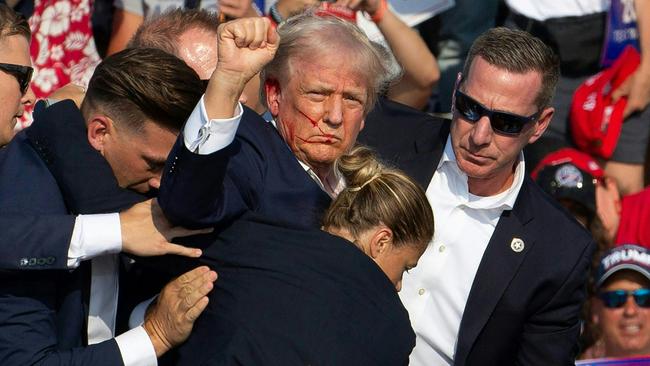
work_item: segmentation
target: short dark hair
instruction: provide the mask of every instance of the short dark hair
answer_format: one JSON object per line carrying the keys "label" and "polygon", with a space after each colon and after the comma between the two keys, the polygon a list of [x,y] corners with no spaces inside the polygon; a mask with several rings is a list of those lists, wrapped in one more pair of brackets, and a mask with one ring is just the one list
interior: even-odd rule
{"label": "short dark hair", "polygon": [[160,49],[172,54],[178,55],[178,50],[179,38],[182,34],[191,29],[197,29],[215,33],[215,44],[217,31],[219,24],[219,18],[217,14],[205,10],[193,9],[188,10],[175,8],[159,15],[146,20],[140,26],[129,42],[127,47],[132,48],[147,47]]}
{"label": "short dark hair", "polygon": [[526,32],[502,27],[497,27],[487,31],[477,38],[472,45],[466,59],[463,71],[464,78],[468,76],[470,67],[477,56],[482,58],[490,64],[514,73],[525,73],[531,71],[539,72],[542,76],[542,87],[536,99],[536,104],[539,109],[550,106],[559,77],[559,60],[551,48],[535,37]]}
{"label": "short dark hair", "polygon": [[13,35],[20,35],[25,37],[29,41],[31,38],[31,33],[28,22],[22,14],[18,13],[3,3],[0,3],[0,40]]}
{"label": "short dark hair", "polygon": [[118,124],[137,132],[142,130],[147,119],[156,124],[171,131],[178,132],[191,113],[201,97],[203,88],[198,75],[179,58],[161,50],[149,48],[139,48],[135,49],[126,49],[107,58],[97,66],[89,84],[81,109],[87,119],[92,111],[100,111],[110,117]]}

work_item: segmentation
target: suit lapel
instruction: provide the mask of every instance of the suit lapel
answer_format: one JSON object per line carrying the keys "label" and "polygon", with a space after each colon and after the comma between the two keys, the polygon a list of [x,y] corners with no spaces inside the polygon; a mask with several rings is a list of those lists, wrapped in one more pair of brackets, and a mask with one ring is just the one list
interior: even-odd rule
{"label": "suit lapel", "polygon": [[398,157],[397,162],[398,167],[414,179],[426,190],[434,174],[443,152],[449,132],[450,124],[448,120],[441,124],[439,132],[434,135],[425,131],[416,135],[414,143],[414,152],[416,153]]}
{"label": "suit lapel", "polygon": [[[455,356],[455,365],[463,365],[474,343],[489,319],[502,295],[517,272],[522,262],[535,243],[533,237],[527,233],[525,226],[532,220],[532,213],[526,202],[530,201],[524,197],[528,192],[527,186],[529,182],[527,178],[523,184],[513,210],[504,212],[501,216],[484,254],[475,277],[463,315],[460,326]],[[513,239],[521,239],[524,244],[523,248],[520,252],[516,251],[517,245],[513,245]]]}

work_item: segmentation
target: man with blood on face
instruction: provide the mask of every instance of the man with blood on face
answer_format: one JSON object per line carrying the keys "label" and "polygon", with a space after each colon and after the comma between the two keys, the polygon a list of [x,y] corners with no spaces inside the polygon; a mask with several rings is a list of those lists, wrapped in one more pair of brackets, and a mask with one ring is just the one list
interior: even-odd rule
{"label": "man with blood on face", "polygon": [[[188,227],[202,227],[227,222],[247,212],[267,215],[287,224],[312,227],[320,227],[320,216],[329,203],[345,186],[343,179],[335,173],[334,162],[352,148],[364,123],[364,119],[375,103],[378,93],[396,75],[386,50],[370,42],[363,32],[354,25],[333,17],[320,17],[306,12],[288,20],[275,30],[266,19],[244,19],[236,23],[228,23],[233,33],[223,32],[217,46],[219,61],[203,98],[188,121],[182,135],[168,159],[169,168],[164,172],[160,195],[161,206],[169,219]],[[245,85],[260,69],[263,84],[262,97],[273,119],[271,125],[236,103]],[[198,167],[210,167],[210,175]]]}

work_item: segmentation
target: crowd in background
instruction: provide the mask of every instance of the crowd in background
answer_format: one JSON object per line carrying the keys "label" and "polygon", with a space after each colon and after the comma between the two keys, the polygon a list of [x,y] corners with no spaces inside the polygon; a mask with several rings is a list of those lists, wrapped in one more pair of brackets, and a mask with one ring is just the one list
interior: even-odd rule
{"label": "crowd in background", "polygon": [[[407,26],[385,0],[340,0],[334,3],[311,0],[279,0],[271,5],[249,0],[117,0],[112,3],[108,0],[4,0],[8,6],[28,16],[31,42],[16,45],[28,50],[32,60],[0,59],[3,64],[33,65],[33,71],[0,68],[0,72],[16,75],[21,87],[21,98],[0,98],[3,110],[17,104],[17,110],[1,111],[0,116],[10,116],[11,126],[0,126],[0,144],[7,145],[15,132],[28,127],[39,111],[36,102],[42,100],[41,108],[72,98],[84,113],[97,106],[82,100],[97,66],[110,55],[123,55],[123,49],[153,47],[176,56],[197,73],[188,87],[202,90],[212,77],[219,57],[216,50],[204,45],[216,42],[217,26],[233,19],[265,16],[273,28],[307,9],[317,14],[334,15],[354,23],[359,16],[375,24],[388,51],[381,57],[397,61],[381,69],[386,87],[381,97],[442,118],[452,119],[460,103],[472,103],[469,112],[499,120],[495,112],[459,91],[469,72],[460,76],[473,43],[484,32],[498,26],[525,31],[538,38],[555,52],[559,61],[559,79],[550,105],[553,109],[546,133],[524,148],[526,174],[561,205],[590,233],[597,247],[590,259],[590,277],[586,284],[588,297],[581,314],[580,359],[650,355],[650,185],[650,0],[587,1],[579,0],[560,3],[551,1],[495,0],[480,1],[456,0],[453,7],[413,27]],[[273,124],[278,113],[269,102],[268,71],[253,74],[238,97],[242,103]],[[185,132],[187,148],[200,153],[207,140],[202,129],[196,128],[197,139],[188,136],[188,128],[177,124],[171,129]],[[334,198],[342,191],[332,176],[311,171],[324,192]],[[189,115],[200,95],[178,87],[188,101],[173,101],[186,107],[184,112],[174,112],[168,107],[162,114]],[[618,33],[611,31],[614,23],[633,35],[629,42],[611,46]],[[161,188],[159,178],[152,176],[141,182],[131,182],[133,187]],[[165,166],[166,154],[148,160],[159,172]],[[439,216],[433,203],[436,228],[445,224],[445,216]],[[180,9],[203,9],[190,16]],[[206,116],[215,111],[206,101]],[[187,226],[188,221],[171,219],[175,223]],[[164,137],[172,144],[176,135]],[[100,92],[95,100],[105,102]],[[354,242],[359,238],[342,236]],[[206,283],[215,279],[206,275]]]}

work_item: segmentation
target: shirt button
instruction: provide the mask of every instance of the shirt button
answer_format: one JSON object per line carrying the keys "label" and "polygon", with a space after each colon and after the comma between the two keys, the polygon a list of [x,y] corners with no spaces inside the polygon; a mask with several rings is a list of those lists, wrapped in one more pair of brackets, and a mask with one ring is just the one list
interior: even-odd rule
{"label": "shirt button", "polygon": [[418,293],[419,295],[423,295],[425,293],[425,289],[421,288],[422,289],[419,289]]}
{"label": "shirt button", "polygon": [[440,253],[444,252],[446,249],[445,245],[440,245],[439,250]]}

